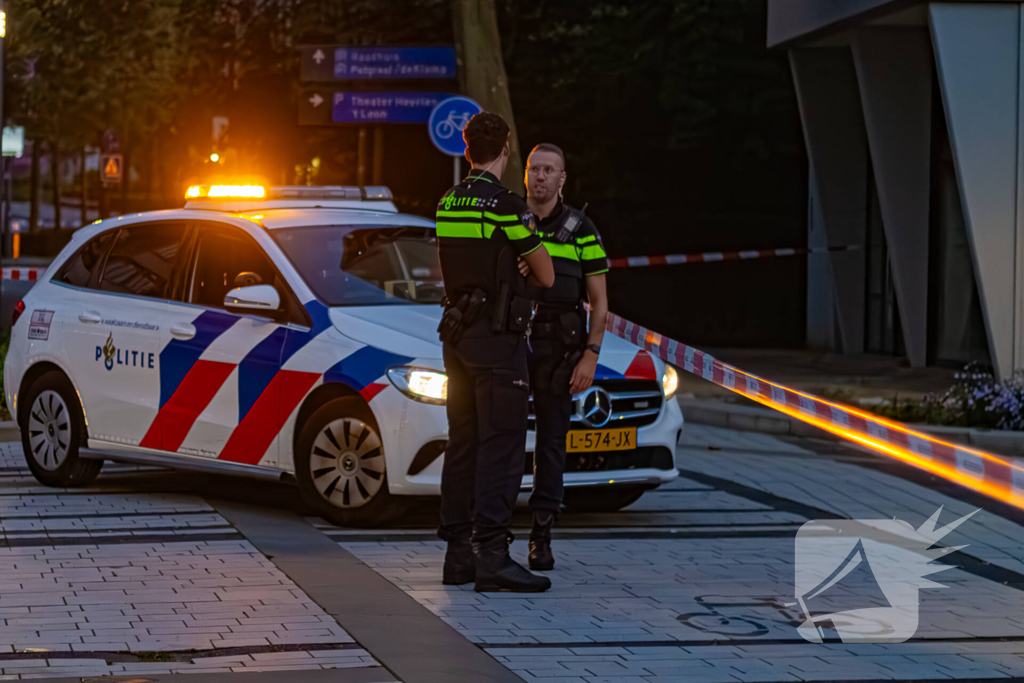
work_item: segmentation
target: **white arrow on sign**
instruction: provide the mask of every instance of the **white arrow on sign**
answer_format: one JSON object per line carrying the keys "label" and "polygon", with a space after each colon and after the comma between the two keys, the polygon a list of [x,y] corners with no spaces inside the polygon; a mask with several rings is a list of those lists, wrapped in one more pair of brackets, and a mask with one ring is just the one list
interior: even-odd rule
{"label": "white arrow on sign", "polygon": [[314,53],[312,57],[313,59],[318,65],[322,63],[326,57],[325,56],[322,50],[318,48]]}
{"label": "white arrow on sign", "polygon": [[314,93],[309,99],[309,101],[313,106],[315,108],[321,105],[324,101],[322,97],[318,93]]}

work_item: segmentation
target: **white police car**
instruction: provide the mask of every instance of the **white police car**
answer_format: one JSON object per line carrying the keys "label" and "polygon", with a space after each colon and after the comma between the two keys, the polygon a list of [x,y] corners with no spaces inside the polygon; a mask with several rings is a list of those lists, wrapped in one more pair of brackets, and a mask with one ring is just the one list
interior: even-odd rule
{"label": "white police car", "polygon": [[[28,466],[42,484],[61,487],[90,484],[105,459],[297,481],[304,497],[326,518],[343,525],[373,525],[393,518],[402,510],[401,496],[438,494],[446,432],[446,381],[437,333],[442,293],[433,222],[398,213],[386,188],[278,188],[213,186],[191,188],[185,209],[123,216],[80,229],[17,308],[3,377],[8,404],[19,422]],[[567,507],[617,510],[648,490],[677,477],[672,455],[683,418],[674,400],[675,372],[647,353],[609,334],[603,348],[596,385],[577,399],[565,478]],[[532,457],[527,453],[523,488],[531,487]]]}

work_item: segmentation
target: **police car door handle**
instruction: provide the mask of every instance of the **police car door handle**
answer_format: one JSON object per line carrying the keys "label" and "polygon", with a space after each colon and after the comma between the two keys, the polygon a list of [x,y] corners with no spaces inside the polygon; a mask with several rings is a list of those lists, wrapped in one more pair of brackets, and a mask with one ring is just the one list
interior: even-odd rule
{"label": "police car door handle", "polygon": [[170,331],[172,336],[179,339],[190,339],[194,337],[196,333],[196,327],[187,323],[177,323],[170,326]]}
{"label": "police car door handle", "polygon": [[80,321],[84,323],[99,323],[103,320],[100,314],[94,311],[83,311],[78,316]]}

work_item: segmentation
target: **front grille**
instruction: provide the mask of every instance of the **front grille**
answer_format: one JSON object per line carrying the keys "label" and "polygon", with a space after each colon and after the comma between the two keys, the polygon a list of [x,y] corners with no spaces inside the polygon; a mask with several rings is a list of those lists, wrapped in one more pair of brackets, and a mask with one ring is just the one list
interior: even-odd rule
{"label": "front grille", "polygon": [[[670,470],[674,467],[672,451],[665,446],[647,446],[625,451],[614,451],[587,453],[567,453],[565,472],[612,471],[652,468],[662,470]],[[534,452],[527,452],[523,474],[532,475],[534,468]]]}
{"label": "front grille", "polygon": [[[614,379],[616,380],[597,380],[594,384],[603,388],[611,395],[612,413],[610,421],[601,428],[624,427],[641,427],[656,421],[663,403],[663,396],[658,382],[653,380]],[[577,430],[595,429],[582,422],[576,412],[578,401],[574,400],[570,425],[570,429]],[[535,429],[535,417],[532,396],[530,402],[529,429]]]}

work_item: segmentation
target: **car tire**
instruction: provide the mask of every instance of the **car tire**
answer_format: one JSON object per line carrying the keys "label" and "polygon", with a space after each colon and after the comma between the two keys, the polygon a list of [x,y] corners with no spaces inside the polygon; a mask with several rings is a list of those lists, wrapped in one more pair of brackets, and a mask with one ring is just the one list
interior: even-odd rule
{"label": "car tire", "polygon": [[599,487],[566,488],[563,497],[563,503],[568,510],[578,512],[610,512],[617,511],[634,503],[644,494],[647,488],[633,486],[603,486]]}
{"label": "car tire", "polygon": [[50,371],[38,378],[29,388],[24,397],[26,412],[22,418],[20,428],[24,453],[29,469],[37,480],[46,486],[66,488],[89,485],[97,478],[104,461],[80,458],[79,447],[84,443],[85,424],[77,393],[68,377],[59,371]]}
{"label": "car tire", "polygon": [[296,445],[295,462],[296,478],[304,500],[322,517],[335,525],[347,527],[371,527],[383,525],[397,518],[405,509],[403,502],[390,494],[384,453],[379,428],[369,407],[359,398],[343,397],[329,401],[317,409],[302,425]]}

